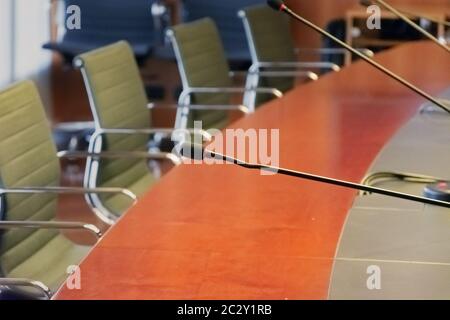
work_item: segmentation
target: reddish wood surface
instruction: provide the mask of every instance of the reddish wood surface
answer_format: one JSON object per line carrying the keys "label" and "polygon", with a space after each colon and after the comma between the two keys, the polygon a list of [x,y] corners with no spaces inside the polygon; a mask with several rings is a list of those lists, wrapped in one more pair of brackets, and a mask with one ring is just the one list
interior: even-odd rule
{"label": "reddish wood surface", "polygon": [[[264,177],[255,172],[232,166],[185,165],[174,169],[165,177],[107,233],[81,265],[82,290],[62,289],[56,297],[60,299],[323,299],[327,297],[332,261],[345,218],[355,196],[354,191],[281,176]],[[234,123],[233,128],[281,128],[280,164],[285,167],[357,182],[361,180],[377,153],[392,136],[414,113],[424,100],[395,82],[387,78],[363,62],[359,62],[338,73],[325,76],[318,81],[297,88],[280,100],[267,104],[254,114]],[[428,43],[417,43],[405,45],[379,55],[377,60],[433,94],[443,91],[450,83],[450,57],[442,50]]]}

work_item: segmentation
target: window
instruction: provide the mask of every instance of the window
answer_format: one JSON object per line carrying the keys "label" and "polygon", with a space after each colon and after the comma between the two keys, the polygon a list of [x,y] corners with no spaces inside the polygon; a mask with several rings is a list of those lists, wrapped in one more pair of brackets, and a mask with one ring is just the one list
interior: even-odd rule
{"label": "window", "polygon": [[48,41],[50,37],[50,20],[49,16],[50,0],[0,0],[0,29],[2,33],[2,40],[0,43],[0,86],[4,86],[12,82],[24,79],[34,79],[41,88],[47,88],[51,54],[42,48],[42,44]]}

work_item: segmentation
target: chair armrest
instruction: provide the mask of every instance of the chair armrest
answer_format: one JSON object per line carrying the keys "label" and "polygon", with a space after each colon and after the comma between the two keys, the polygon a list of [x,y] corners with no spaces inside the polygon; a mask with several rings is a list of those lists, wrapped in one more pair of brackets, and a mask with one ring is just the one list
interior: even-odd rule
{"label": "chair armrest", "polygon": [[19,278],[0,278],[0,286],[6,286],[27,287],[31,287],[36,289],[40,291],[44,294],[47,299],[51,299],[52,295],[51,291],[46,285],[41,282],[27,279]]}
{"label": "chair armrest", "polygon": [[246,106],[240,105],[200,105],[190,104],[188,99],[191,94],[198,93],[246,93],[250,92],[263,93],[267,93],[279,98],[283,97],[283,93],[279,90],[274,88],[266,88],[262,87],[256,88],[234,87],[194,87],[192,88],[184,89],[180,95],[178,100],[178,104],[180,108],[188,109],[205,110],[239,110],[246,114],[251,112],[250,108]]}
{"label": "chair armrest", "polygon": [[284,95],[281,91],[275,88],[271,88],[259,87],[257,88],[253,88],[245,89],[244,93],[245,92],[250,92],[263,93],[267,93],[272,95],[277,98],[282,98]]}
{"label": "chair armrest", "polygon": [[[209,107],[214,107],[216,106],[200,105],[191,105],[186,102],[188,97],[192,94],[197,93],[245,93],[250,92],[263,93],[267,93],[279,98],[283,97],[283,93],[279,90],[275,88],[265,88],[261,87],[257,88],[230,87],[229,87],[195,87],[186,89],[181,93],[178,101],[179,107],[184,108],[198,108],[201,110],[212,109]],[[240,105],[236,105],[224,106],[221,107],[225,107],[229,110],[239,110],[245,113],[249,113],[250,111],[248,107]],[[214,109],[220,109],[220,105]]]}
{"label": "chair armrest", "polygon": [[[346,49],[340,48],[298,48],[294,51],[299,54],[301,53],[318,54],[327,54],[342,55],[347,53],[348,52]],[[358,51],[364,54],[369,57],[373,57],[375,53],[371,50],[366,48],[354,48]]]}
{"label": "chair armrest", "polygon": [[191,104],[182,107],[185,107],[191,110],[213,110],[220,111],[218,110],[229,111],[236,110],[240,111],[245,114],[251,113],[248,107],[247,107],[243,105],[231,105],[233,104],[227,105],[211,105],[201,104],[203,105],[195,104]]}
{"label": "chair armrest", "polygon": [[0,188],[0,195],[7,194],[82,194],[80,195],[89,194],[116,194],[120,193],[132,199],[135,205],[137,201],[137,197],[134,193],[127,189],[121,188],[86,188],[64,187],[21,187],[17,188],[10,188],[8,189]]}
{"label": "chair armrest", "polygon": [[243,93],[250,92],[265,93],[269,93],[279,98],[283,96],[282,92],[275,88],[262,88],[264,87],[257,88],[253,88],[231,87],[207,87],[197,88],[193,88],[185,89],[180,96],[179,100],[183,101],[182,97],[184,98],[194,93]]}
{"label": "chair armrest", "polygon": [[177,166],[181,164],[181,159],[177,156],[172,153],[157,152],[133,151],[108,151],[96,153],[97,152],[75,151],[65,151],[57,152],[57,156],[61,159],[61,158],[74,159],[84,159],[89,157],[99,159],[108,159],[139,158],[151,160],[170,160],[173,164]]}
{"label": "chair armrest", "polygon": [[299,70],[291,71],[261,71],[258,70],[250,72],[250,74],[256,74],[262,77],[267,77],[265,78],[274,77],[281,77],[279,78],[288,77],[295,77],[299,78],[300,77],[311,80],[316,81],[320,78],[319,77],[316,73],[309,71],[303,71]]}
{"label": "chair armrest", "polygon": [[284,62],[259,62],[251,66],[250,71],[257,70],[257,68],[272,68],[270,67],[277,68],[315,68],[330,69],[337,72],[341,69],[337,64],[329,62],[303,62],[289,61]]}
{"label": "chair armrest", "polygon": [[212,137],[209,133],[204,130],[198,129],[185,129],[163,128],[145,128],[141,129],[119,128],[115,129],[105,128],[101,128],[96,130],[92,136],[92,139],[97,139],[100,135],[109,134],[113,134],[132,135],[136,134],[145,135],[162,133],[163,134],[170,134],[177,133],[182,130],[189,134],[199,134],[203,136],[207,141],[211,141]]}
{"label": "chair armrest", "polygon": [[[216,107],[216,109],[221,110],[239,110],[247,114],[248,108],[242,105],[207,105],[190,104],[188,107],[191,109],[196,110],[208,110],[215,109],[212,107]],[[173,132],[180,130],[184,130],[187,133],[195,134],[196,132],[193,132],[193,130],[187,129],[174,129]],[[176,109],[185,107],[187,106],[173,105],[168,108]],[[201,130],[196,130],[198,134]],[[153,106],[152,108],[157,108],[157,106]],[[169,132],[160,132],[166,134]]]}
{"label": "chair armrest", "polygon": [[30,229],[48,229],[71,230],[82,230],[90,232],[94,234],[97,238],[101,238],[102,234],[100,230],[95,225],[78,222],[70,222],[48,221],[0,221],[0,229],[15,229],[19,228]]}

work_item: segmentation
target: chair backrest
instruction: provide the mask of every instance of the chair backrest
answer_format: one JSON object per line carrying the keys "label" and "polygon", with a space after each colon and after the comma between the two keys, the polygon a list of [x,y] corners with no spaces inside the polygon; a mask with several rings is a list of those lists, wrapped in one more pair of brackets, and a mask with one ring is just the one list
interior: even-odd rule
{"label": "chair backrest", "polygon": [[253,63],[258,62],[269,62],[296,61],[295,45],[291,35],[290,23],[287,16],[270,8],[266,5],[259,5],[245,8],[241,11],[244,15],[240,14],[244,19],[244,25],[249,43]]}
{"label": "chair backrest", "polygon": [[227,56],[229,61],[240,60],[244,62],[243,60],[250,61],[250,57],[249,50],[242,25],[236,13],[243,7],[264,3],[266,1],[260,0],[230,0],[222,1],[200,0],[184,0],[184,6],[186,18],[186,22],[192,22],[209,16],[217,25],[222,39]]}
{"label": "chair backrest", "polygon": [[[83,54],[75,58],[74,62],[77,67],[81,68],[95,123],[96,129],[136,129],[149,128],[151,121],[150,112],[147,107],[148,103],[143,83],[132,50],[127,42],[121,41]],[[102,186],[128,188],[134,191],[132,185],[143,177],[149,175],[149,172],[146,159],[116,159],[88,161],[87,178],[86,187]],[[147,151],[148,136],[142,135],[111,135],[98,138],[97,151],[105,150],[112,151]],[[120,202],[105,208],[116,214],[121,214],[130,204],[127,198],[122,197]],[[116,196],[108,195],[100,196],[101,201],[97,201],[96,205],[103,206]],[[100,163],[99,170],[90,171]],[[97,198],[94,194],[92,197]]]}
{"label": "chair backrest", "polygon": [[[132,43],[147,43],[152,44],[155,39],[153,31],[155,29],[151,11],[151,5],[157,0],[129,0],[125,1],[121,0],[65,0],[66,9],[73,5],[79,6],[81,10],[81,29],[66,29],[65,40],[95,42],[99,42],[99,45],[106,45],[121,40],[126,40]],[[70,10],[66,15],[66,20],[72,13]]]}
{"label": "chair backrest", "polygon": [[[250,48],[252,63],[265,62],[296,62],[295,45],[291,36],[290,26],[288,18],[284,15],[271,9],[266,5],[259,5],[246,8],[241,11],[240,15],[243,21]],[[276,88],[284,92],[288,91],[293,87],[295,78],[291,77],[285,78],[265,78],[260,85]]]}
{"label": "chair backrest", "polygon": [[[228,87],[232,86],[232,81],[229,74],[230,69],[216,25],[210,18],[205,18],[194,22],[178,25],[172,28],[169,32],[174,48],[184,89],[203,87]],[[220,122],[222,126],[227,113],[220,111],[195,111],[190,113],[192,120],[203,120],[203,128],[213,127],[218,128]],[[230,95],[225,93],[213,94],[197,94],[192,96],[192,102],[196,104],[209,105],[230,104]]]}
{"label": "chair backrest", "polygon": [[[14,85],[0,92],[0,186],[6,188],[55,186],[59,185],[60,175],[59,161],[56,155],[56,148],[52,138],[50,127],[46,117],[42,103],[35,85],[28,80]],[[0,266],[2,274],[7,275],[16,267],[28,259],[58,235],[59,231],[38,231],[18,229],[1,232],[0,247]],[[35,220],[44,221],[51,220],[55,217],[57,205],[57,199],[55,195],[43,195],[6,195],[3,200],[6,208],[4,218],[6,220]]]}

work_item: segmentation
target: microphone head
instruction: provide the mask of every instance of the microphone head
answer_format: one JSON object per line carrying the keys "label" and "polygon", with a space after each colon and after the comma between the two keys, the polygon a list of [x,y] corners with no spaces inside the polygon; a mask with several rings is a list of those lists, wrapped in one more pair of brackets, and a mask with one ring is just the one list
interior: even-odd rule
{"label": "microphone head", "polygon": [[283,1],[277,0],[268,0],[267,2],[268,6],[269,6],[273,9],[277,11],[281,11],[285,5]]}
{"label": "microphone head", "polygon": [[368,7],[372,5],[374,3],[370,0],[360,0],[360,4],[363,6],[364,6]]}
{"label": "microphone head", "polygon": [[194,160],[203,161],[204,159],[204,149],[202,145],[193,143],[185,142],[181,144],[181,147],[179,151],[181,156]]}

